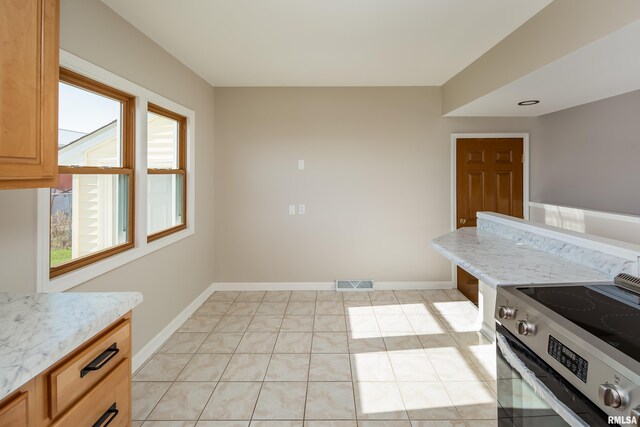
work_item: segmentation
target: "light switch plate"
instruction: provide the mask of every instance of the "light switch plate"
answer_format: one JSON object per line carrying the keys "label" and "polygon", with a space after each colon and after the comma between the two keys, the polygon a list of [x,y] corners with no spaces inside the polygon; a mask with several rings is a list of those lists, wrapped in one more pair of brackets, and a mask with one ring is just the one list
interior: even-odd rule
{"label": "light switch plate", "polygon": [[304,159],[300,159],[299,161],[298,159],[298,169],[300,170],[304,170],[305,168],[305,163]]}
{"label": "light switch plate", "polygon": [[306,205],[304,204],[299,204],[298,207],[298,211],[299,215],[305,215],[306,213]]}
{"label": "light switch plate", "polygon": [[289,215],[296,215],[296,205],[290,204],[292,205],[288,205],[288,211]]}

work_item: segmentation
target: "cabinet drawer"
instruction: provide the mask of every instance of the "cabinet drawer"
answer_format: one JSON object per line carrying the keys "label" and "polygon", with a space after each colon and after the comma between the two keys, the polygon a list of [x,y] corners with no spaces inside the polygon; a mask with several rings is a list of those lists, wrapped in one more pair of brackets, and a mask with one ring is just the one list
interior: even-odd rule
{"label": "cabinet drawer", "polygon": [[112,329],[95,340],[84,349],[48,375],[49,404],[48,415],[52,419],[64,410],[75,400],[103,378],[122,360],[130,355],[130,321],[126,319]]}
{"label": "cabinet drawer", "polygon": [[128,426],[131,418],[131,385],[130,358],[125,358],[105,377],[92,389],[51,425],[55,427],[100,427],[108,425],[112,427]]}
{"label": "cabinet drawer", "polygon": [[27,427],[28,425],[29,415],[28,392],[23,392],[0,407],[0,427]]}

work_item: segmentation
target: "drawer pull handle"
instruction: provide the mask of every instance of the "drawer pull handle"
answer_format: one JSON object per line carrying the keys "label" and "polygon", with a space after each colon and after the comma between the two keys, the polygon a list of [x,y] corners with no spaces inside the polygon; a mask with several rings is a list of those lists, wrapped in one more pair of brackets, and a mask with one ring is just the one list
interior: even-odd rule
{"label": "drawer pull handle", "polygon": [[95,424],[93,424],[93,427],[105,427],[109,425],[114,418],[118,415],[119,411],[117,407],[116,403],[113,403],[111,407],[105,412]]}
{"label": "drawer pull handle", "polygon": [[81,379],[83,377],[92,371],[95,371],[100,369],[119,352],[116,342],[107,349],[87,365],[81,370],[80,375]]}

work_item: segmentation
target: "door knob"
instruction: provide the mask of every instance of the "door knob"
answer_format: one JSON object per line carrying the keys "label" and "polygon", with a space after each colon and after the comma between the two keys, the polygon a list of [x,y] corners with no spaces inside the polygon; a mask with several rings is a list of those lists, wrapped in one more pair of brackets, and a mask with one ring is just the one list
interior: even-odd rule
{"label": "door knob", "polygon": [[460,218],[459,223],[462,224],[466,224],[467,220],[464,218]]}

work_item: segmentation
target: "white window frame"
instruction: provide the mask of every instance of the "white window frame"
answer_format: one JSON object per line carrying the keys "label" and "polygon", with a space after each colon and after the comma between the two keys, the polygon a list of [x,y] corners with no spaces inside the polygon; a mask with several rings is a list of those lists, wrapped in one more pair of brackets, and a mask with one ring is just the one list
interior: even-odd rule
{"label": "white window frame", "polygon": [[[135,96],[135,176],[134,218],[135,246],[131,249],[54,278],[50,278],[50,189],[37,189],[37,292],[42,293],[66,291],[110,271],[190,236],[195,233],[195,112],[175,102],[61,49],[60,54],[60,66]],[[186,161],[187,197],[187,228],[151,242],[147,242],[147,108],[149,102],[170,110],[187,118],[187,157]]]}

